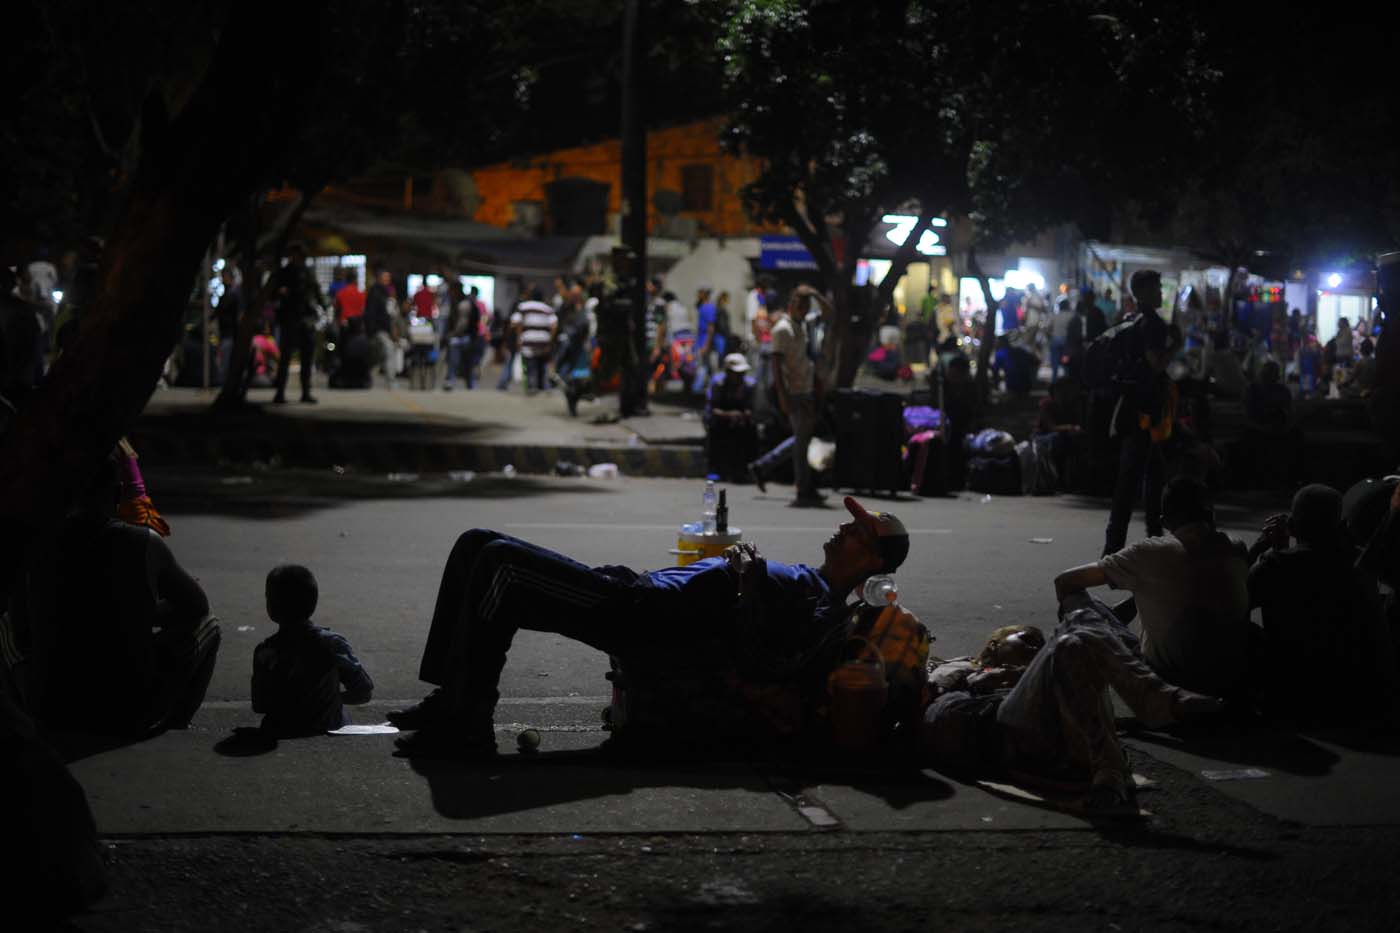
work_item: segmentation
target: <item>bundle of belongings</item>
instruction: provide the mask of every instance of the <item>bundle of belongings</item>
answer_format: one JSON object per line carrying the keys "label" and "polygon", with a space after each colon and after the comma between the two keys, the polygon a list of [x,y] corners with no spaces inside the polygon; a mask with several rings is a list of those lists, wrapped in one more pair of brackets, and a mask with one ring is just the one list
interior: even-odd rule
{"label": "bundle of belongings", "polygon": [[691,758],[739,748],[799,756],[810,754],[905,755],[915,750],[919,723],[929,698],[926,671],[931,636],[917,617],[895,601],[892,596],[883,607],[859,600],[848,607],[843,629],[824,650],[825,659],[804,666],[795,677],[775,680],[736,667],[721,674],[679,676],[629,670],[614,656],[608,679],[613,683],[612,701],[604,713],[615,749],[636,749],[651,758],[670,749]]}

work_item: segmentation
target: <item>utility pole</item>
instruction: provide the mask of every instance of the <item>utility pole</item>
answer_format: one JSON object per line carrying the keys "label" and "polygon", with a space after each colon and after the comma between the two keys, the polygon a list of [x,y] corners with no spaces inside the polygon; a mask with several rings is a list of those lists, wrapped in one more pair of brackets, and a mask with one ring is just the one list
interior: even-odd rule
{"label": "utility pole", "polygon": [[620,232],[622,244],[635,257],[629,282],[632,352],[624,355],[620,408],[623,415],[634,414],[646,409],[646,382],[644,375],[646,360],[647,198],[646,161],[646,133],[642,98],[644,49],[643,45],[642,0],[626,0],[623,28],[621,143],[621,193]]}

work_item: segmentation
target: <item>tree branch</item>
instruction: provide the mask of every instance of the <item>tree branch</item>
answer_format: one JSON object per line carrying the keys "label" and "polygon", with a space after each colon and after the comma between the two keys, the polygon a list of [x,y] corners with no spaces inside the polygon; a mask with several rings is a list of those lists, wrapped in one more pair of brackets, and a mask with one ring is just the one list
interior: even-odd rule
{"label": "tree branch", "polygon": [[[892,260],[890,268],[877,293],[875,307],[881,309],[891,301],[895,285],[904,274],[909,264],[916,256],[918,243],[924,232],[931,228],[936,212],[930,207],[926,206],[921,209],[918,221],[904,242],[900,246]],[[932,202],[924,201],[925,206]]]}

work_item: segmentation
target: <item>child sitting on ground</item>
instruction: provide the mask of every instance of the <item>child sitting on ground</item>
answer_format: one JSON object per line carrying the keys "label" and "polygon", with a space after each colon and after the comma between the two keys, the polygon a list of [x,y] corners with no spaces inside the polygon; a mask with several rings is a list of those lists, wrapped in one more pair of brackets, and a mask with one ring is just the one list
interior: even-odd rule
{"label": "child sitting on ground", "polygon": [[267,576],[265,593],[268,616],[278,625],[278,632],[260,643],[255,650],[252,688],[253,711],[264,714],[263,732],[278,737],[306,736],[336,729],[345,724],[343,703],[358,704],[369,701],[373,688],[372,680],[352,651],[345,637],[310,622],[318,601],[318,583],[309,569],[299,565],[278,565]]}

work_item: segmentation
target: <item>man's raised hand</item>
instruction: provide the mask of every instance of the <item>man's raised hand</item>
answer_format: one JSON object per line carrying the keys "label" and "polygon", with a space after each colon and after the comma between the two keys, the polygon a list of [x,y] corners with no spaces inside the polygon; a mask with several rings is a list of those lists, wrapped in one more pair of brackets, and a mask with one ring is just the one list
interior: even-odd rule
{"label": "man's raised hand", "polygon": [[741,597],[756,590],[759,582],[766,573],[765,561],[759,553],[755,545],[746,542],[733,545],[726,549],[723,555],[736,580],[736,593]]}

